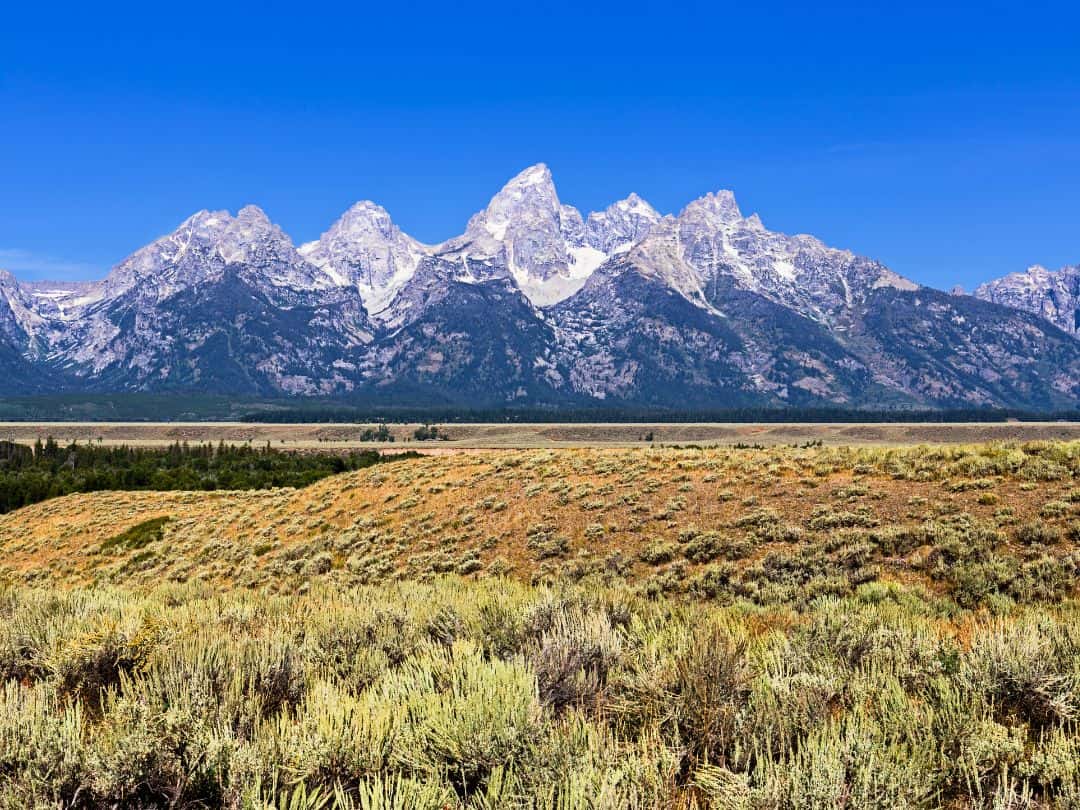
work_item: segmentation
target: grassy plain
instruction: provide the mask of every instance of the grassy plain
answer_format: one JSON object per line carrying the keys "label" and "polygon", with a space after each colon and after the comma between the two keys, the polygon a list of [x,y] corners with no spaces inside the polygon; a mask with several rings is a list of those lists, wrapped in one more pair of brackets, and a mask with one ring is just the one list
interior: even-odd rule
{"label": "grassy plain", "polygon": [[[453,423],[439,425],[450,440],[423,444],[430,449],[473,449],[639,447],[655,444],[695,444],[729,446],[739,444],[783,445],[820,441],[828,445],[879,446],[914,444],[957,444],[995,441],[1080,440],[1080,422],[983,422],[977,423],[612,423],[504,423]],[[165,446],[176,441],[272,444],[276,447],[319,449],[384,446],[359,438],[375,424],[295,424],[219,422],[0,422],[0,439],[29,443],[52,436],[63,445],[72,441],[141,446]],[[389,424],[396,446],[410,440],[419,424]]]}
{"label": "grassy plain", "polygon": [[0,733],[0,807],[423,808],[645,809],[962,808],[1057,810],[1080,807],[1080,486],[1080,442],[1030,441],[967,445],[834,447],[518,449],[432,455],[336,476],[300,490],[198,493],[112,492],[65,496],[0,517]]}

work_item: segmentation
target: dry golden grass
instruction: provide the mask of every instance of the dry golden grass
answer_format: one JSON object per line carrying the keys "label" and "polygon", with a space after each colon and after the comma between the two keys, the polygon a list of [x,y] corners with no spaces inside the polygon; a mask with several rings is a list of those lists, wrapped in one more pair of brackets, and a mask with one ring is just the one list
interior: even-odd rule
{"label": "dry golden grass", "polygon": [[[808,577],[835,591],[838,571],[853,585],[878,579],[940,588],[941,566],[957,560],[979,565],[978,576],[1001,555],[1031,566],[1031,578],[1046,577],[1035,564],[1050,559],[1060,579],[1075,561],[1079,494],[1074,489],[1080,443],[1031,443],[928,448],[610,449],[521,450],[429,456],[334,477],[302,490],[213,493],[114,492],[67,496],[0,516],[0,579],[71,586],[107,582],[136,586],[197,580],[225,588],[235,586],[296,590],[316,581],[345,584],[424,578],[449,571],[467,575],[506,574],[525,581],[596,576],[623,579],[665,591],[684,589],[725,562],[742,571],[769,569],[756,580],[806,586]],[[108,541],[145,520],[168,517],[160,541],[132,549]],[[936,546],[970,542],[977,535],[979,548],[944,553]],[[789,558],[799,560],[797,572],[776,574]]]}

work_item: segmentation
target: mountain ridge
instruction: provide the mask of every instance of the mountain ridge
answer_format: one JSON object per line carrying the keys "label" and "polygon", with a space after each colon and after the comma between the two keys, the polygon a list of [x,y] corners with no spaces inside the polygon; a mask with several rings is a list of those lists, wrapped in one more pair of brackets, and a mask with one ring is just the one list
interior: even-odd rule
{"label": "mountain ridge", "polygon": [[368,200],[351,205],[317,240],[298,246],[259,208],[250,204],[236,212],[199,210],[173,231],[131,254],[100,281],[73,285],[28,284],[0,275],[0,393],[22,393],[31,377],[54,374],[55,388],[104,392],[178,390],[317,396],[375,394],[482,403],[696,405],[743,406],[1072,407],[1080,400],[1080,342],[1024,306],[944,293],[920,286],[873,259],[830,247],[811,235],[770,232],[756,214],[744,216],[731,190],[712,192],[665,216],[634,193],[586,216],[559,198],[549,167],[536,163],[511,179],[455,238],[430,246],[403,232],[383,206]]}

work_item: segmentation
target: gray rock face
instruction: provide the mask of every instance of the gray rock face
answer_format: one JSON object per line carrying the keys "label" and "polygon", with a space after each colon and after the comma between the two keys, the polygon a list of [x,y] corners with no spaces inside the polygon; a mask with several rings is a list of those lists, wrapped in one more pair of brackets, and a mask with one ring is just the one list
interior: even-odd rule
{"label": "gray rock face", "polygon": [[518,174],[492,199],[486,209],[471,217],[464,234],[441,245],[434,252],[435,257],[461,266],[459,278],[466,281],[480,281],[510,277],[536,306],[546,306],[564,299],[580,288],[586,277],[607,257],[599,251],[586,245],[583,219],[577,209],[560,204],[549,169],[541,163]]}
{"label": "gray rock face", "polygon": [[585,240],[588,245],[609,256],[629,250],[632,246],[642,240],[661,219],[660,214],[636,194],[632,193],[625,199],[614,203],[603,211],[589,214],[585,227]]}
{"label": "gray rock face", "polygon": [[386,209],[370,201],[363,201],[354,205],[318,240],[302,246],[299,252],[305,259],[325,272],[331,282],[337,285],[356,289],[369,313],[376,317],[386,310],[392,299],[411,278],[429,249],[404,233],[393,223]]}
{"label": "gray rock face", "polygon": [[293,303],[298,296],[331,287],[325,275],[299,255],[288,236],[256,206],[246,206],[234,217],[225,211],[201,211],[186,220],[175,232],[152,243],[119,264],[102,283],[101,296],[109,300],[133,294],[144,300],[163,300],[188,287],[220,279],[228,267],[236,267],[242,280],[285,304]]}
{"label": "gray rock face", "polygon": [[793,236],[767,231],[757,215],[744,219],[731,191],[721,191],[690,203],[672,224],[685,262],[696,271],[699,286],[711,304],[721,306],[716,291],[726,289],[729,284],[743,290],[756,293],[821,323],[831,324],[838,315],[862,303],[871,290],[884,286],[907,290],[917,289],[917,285],[891,272],[881,264],[846,251],[829,248],[812,236]]}
{"label": "gray rock face", "polygon": [[41,318],[34,311],[32,302],[28,298],[15,278],[8,271],[0,270],[0,341],[15,349],[24,350],[29,342],[29,338],[34,328],[34,321]]}
{"label": "gray rock face", "polygon": [[1057,271],[1050,271],[1039,265],[1033,265],[1022,273],[1014,273],[981,285],[973,291],[976,297],[1035,314],[1049,321],[1061,329],[1073,335],[1080,335],[1080,265],[1066,266]]}
{"label": "gray rock face", "polygon": [[10,394],[40,393],[47,390],[51,381],[58,390],[63,390],[69,382],[60,375],[43,375],[39,362],[43,360],[43,352],[47,350],[49,344],[40,335],[47,330],[46,320],[37,312],[36,303],[30,290],[24,288],[8,271],[0,270],[0,390]]}
{"label": "gray rock face", "polygon": [[457,237],[431,247],[403,233],[384,209],[372,202],[358,202],[319,238],[299,248],[260,209],[250,206],[237,213],[202,211],[119,264],[103,281],[86,284],[22,284],[0,271],[0,394],[42,389],[36,379],[66,390],[168,390],[348,396],[469,405],[612,405],[713,408],[758,405],[1073,407],[1080,401],[1080,343],[1043,319],[1076,333],[1078,268],[1032,271],[980,287],[977,298],[922,288],[869,258],[828,247],[812,236],[772,233],[756,215],[744,216],[730,191],[720,191],[691,202],[677,215],[663,216],[635,194],[587,216],[559,200],[548,167],[538,163],[512,179]]}
{"label": "gray rock face", "polygon": [[[339,307],[349,298],[322,271],[301,257],[288,237],[257,208],[249,205],[234,217],[227,212],[198,212],[173,231],[123,260],[101,283],[65,290],[35,289],[43,325],[39,334],[48,341],[50,362],[91,385],[131,389],[184,386],[222,389],[206,383],[215,377],[214,364],[251,366],[251,373],[229,375],[250,390],[317,393],[325,389],[324,383],[296,384],[297,373],[278,373],[276,369],[303,365],[302,359],[284,335],[272,336],[275,322],[294,321],[296,313]],[[336,331],[332,341],[346,345],[365,338],[365,319],[355,293],[357,314],[344,323],[328,325]],[[259,349],[239,350],[241,335],[258,333],[266,337]],[[224,360],[235,348],[240,357]]]}

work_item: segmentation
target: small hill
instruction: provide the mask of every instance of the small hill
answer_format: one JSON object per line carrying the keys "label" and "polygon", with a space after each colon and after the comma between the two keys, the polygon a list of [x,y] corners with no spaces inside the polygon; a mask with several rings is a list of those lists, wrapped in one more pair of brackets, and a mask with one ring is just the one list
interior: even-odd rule
{"label": "small hill", "polygon": [[1065,597],[1074,590],[1080,532],[1080,443],[1037,442],[954,447],[568,450],[518,450],[429,456],[331,477],[303,489],[201,493],[111,492],[65,496],[0,516],[0,580],[72,586],[109,583],[141,588],[168,582],[200,581],[219,589],[238,587],[296,593],[317,582],[347,586],[399,579],[424,580],[449,572],[476,578],[499,574],[531,582],[561,579],[628,582],[650,593],[686,593],[715,599],[797,604],[823,594],[845,595],[867,581],[896,581],[923,587],[971,606],[997,597],[1026,601]]}

